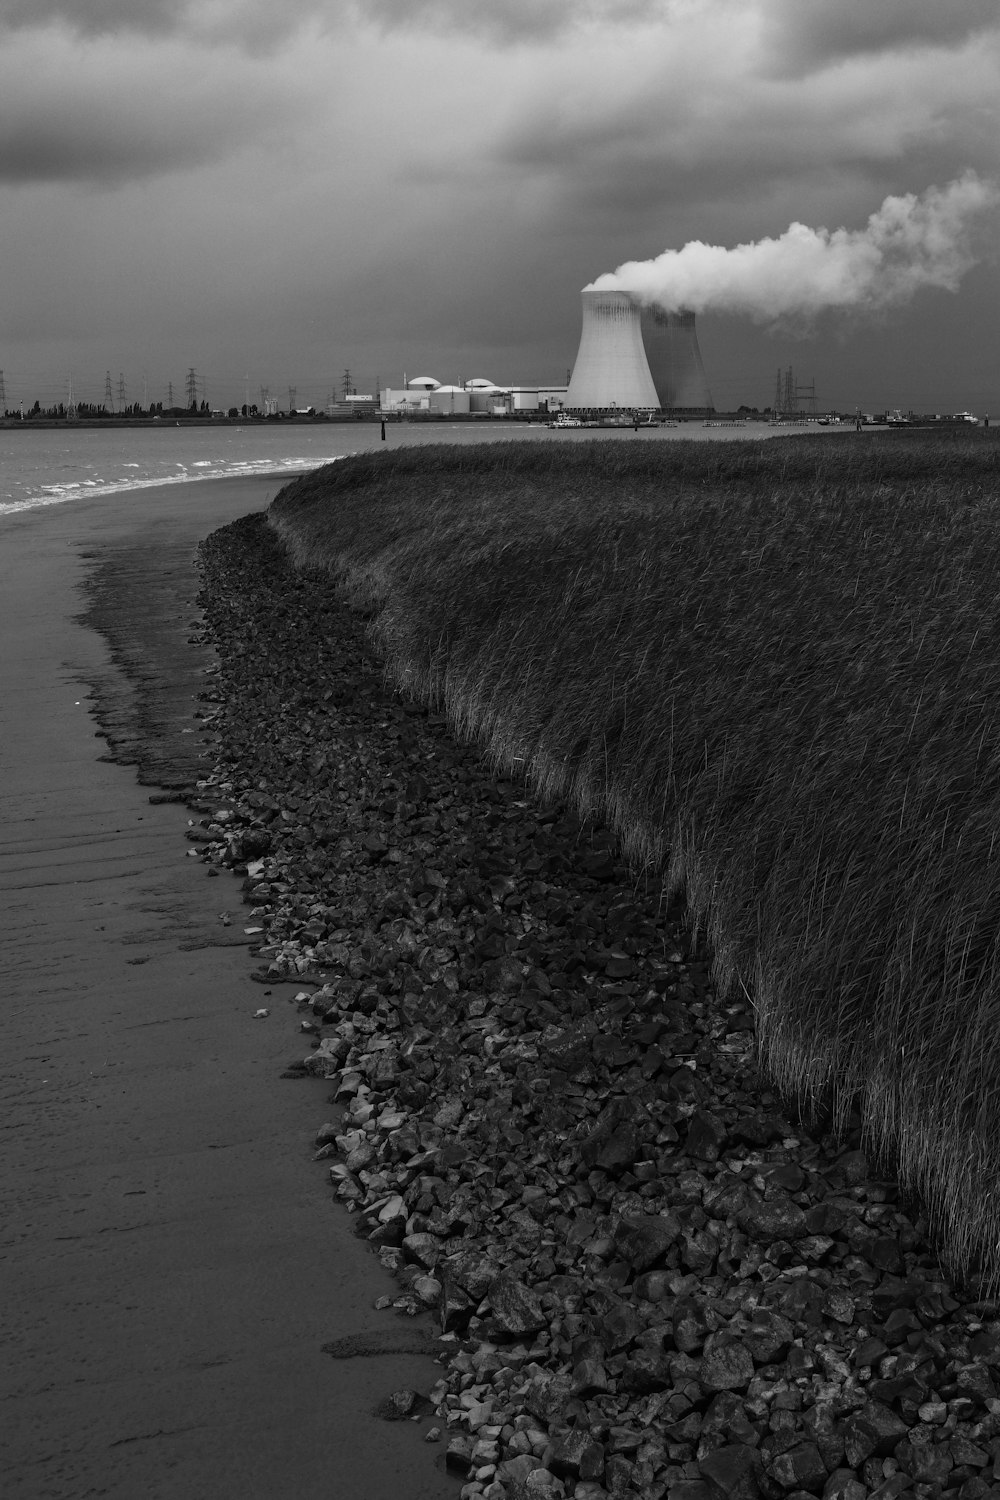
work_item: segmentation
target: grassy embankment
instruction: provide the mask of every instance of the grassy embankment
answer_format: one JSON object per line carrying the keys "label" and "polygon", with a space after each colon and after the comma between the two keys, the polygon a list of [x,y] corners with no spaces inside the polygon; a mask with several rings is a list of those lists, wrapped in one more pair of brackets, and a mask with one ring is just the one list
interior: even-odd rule
{"label": "grassy embankment", "polygon": [[269,516],[300,566],[333,571],[356,601],[373,609],[372,629],[399,684],[442,703],[460,731],[480,739],[499,768],[523,770],[544,795],[569,797],[612,822],[636,863],[662,867],[669,889],[685,886],[692,917],[708,929],[721,990],[753,997],[762,1062],[784,1090],[841,1118],[859,1103],[872,1146],[925,1201],[955,1271],[965,1274],[980,1260],[994,1284],[1000,1274],[1000,454],[994,432],[938,437],[892,434],[725,444],[623,441],[410,449],[346,459],[286,487]]}

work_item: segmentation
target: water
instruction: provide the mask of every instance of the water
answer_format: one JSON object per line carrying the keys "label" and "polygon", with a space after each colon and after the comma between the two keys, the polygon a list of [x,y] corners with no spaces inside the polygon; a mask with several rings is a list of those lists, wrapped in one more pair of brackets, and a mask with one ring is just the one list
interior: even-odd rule
{"label": "water", "polygon": [[216,427],[6,429],[0,432],[0,515],[102,495],[123,494],[156,486],[224,477],[298,473],[379,441],[379,426],[353,427]]}
{"label": "water", "polygon": [[[219,478],[275,474],[277,482],[350,453],[383,447],[378,423],[303,426],[88,428],[17,428],[0,430],[0,515],[102,495],[127,495],[156,486]],[[634,434],[584,429],[554,433],[538,423],[389,424],[387,428],[387,446],[494,441],[586,441],[596,438],[642,442],[689,438],[708,440],[774,436],[778,430],[755,424],[747,428],[705,428],[695,423]]]}

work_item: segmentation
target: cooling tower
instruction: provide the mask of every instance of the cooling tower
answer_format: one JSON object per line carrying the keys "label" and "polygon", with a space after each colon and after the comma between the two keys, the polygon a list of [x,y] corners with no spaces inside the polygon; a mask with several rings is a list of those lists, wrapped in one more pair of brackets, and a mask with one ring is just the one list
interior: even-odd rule
{"label": "cooling tower", "polygon": [[583,322],[580,346],[565,400],[566,407],[573,409],[656,409],[659,403],[643,345],[639,308],[627,292],[584,289],[582,295]]}
{"label": "cooling tower", "polygon": [[641,325],[646,354],[661,408],[712,411],[714,406],[699,348],[694,312],[666,312],[655,304],[642,310]]}

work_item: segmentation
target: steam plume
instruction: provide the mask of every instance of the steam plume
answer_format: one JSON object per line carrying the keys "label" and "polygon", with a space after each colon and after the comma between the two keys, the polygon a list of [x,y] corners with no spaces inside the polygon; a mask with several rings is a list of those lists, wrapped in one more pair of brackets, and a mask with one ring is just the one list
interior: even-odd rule
{"label": "steam plume", "polygon": [[877,310],[907,301],[922,286],[954,291],[978,257],[972,244],[977,220],[1000,202],[997,184],[968,171],[942,188],[930,187],[921,195],[888,196],[862,230],[813,228],[794,221],[782,235],[728,248],[692,240],[678,250],[667,250],[652,260],[627,262],[591,283],[592,289],[628,291],[645,305],[654,303],[668,311],[717,311],[745,313],[760,323],[787,317],[810,317],[827,308]]}

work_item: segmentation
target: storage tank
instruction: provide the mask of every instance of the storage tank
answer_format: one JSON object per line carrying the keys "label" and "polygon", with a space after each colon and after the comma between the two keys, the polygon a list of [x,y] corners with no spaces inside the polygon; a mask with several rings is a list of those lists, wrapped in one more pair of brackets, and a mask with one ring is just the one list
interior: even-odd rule
{"label": "storage tank", "polygon": [[468,414],[470,410],[470,392],[461,386],[444,384],[429,392],[430,411],[446,414]]}

